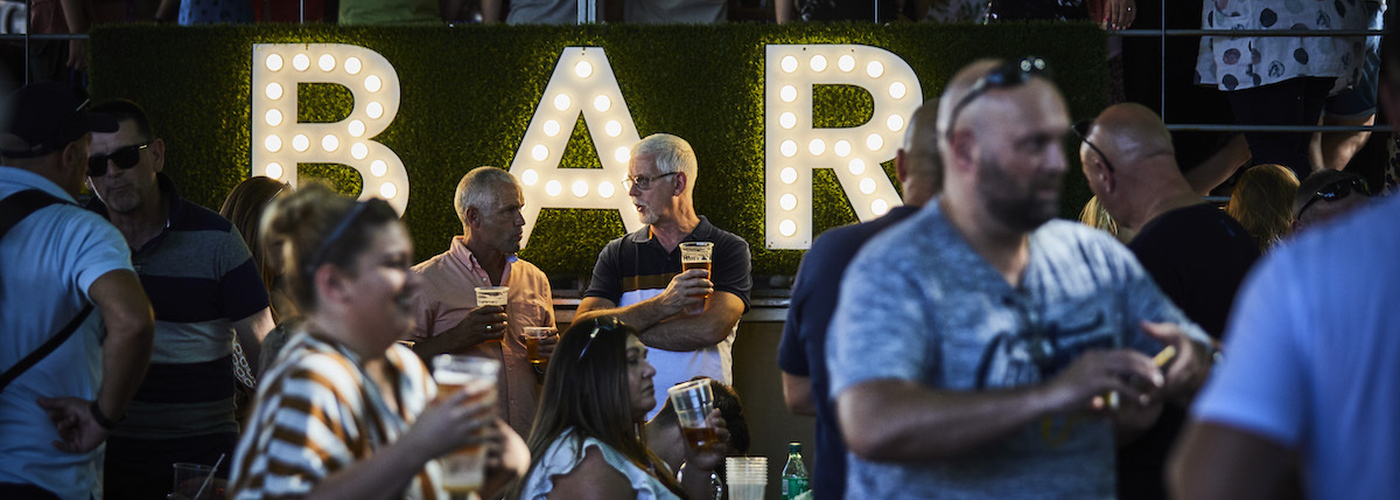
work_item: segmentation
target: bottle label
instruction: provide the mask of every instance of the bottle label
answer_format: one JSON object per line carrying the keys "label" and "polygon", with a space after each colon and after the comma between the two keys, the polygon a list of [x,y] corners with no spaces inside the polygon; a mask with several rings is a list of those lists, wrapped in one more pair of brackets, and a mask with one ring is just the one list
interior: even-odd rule
{"label": "bottle label", "polygon": [[807,478],[803,478],[785,477],[782,483],[782,498],[785,500],[791,500],[808,491],[809,487]]}

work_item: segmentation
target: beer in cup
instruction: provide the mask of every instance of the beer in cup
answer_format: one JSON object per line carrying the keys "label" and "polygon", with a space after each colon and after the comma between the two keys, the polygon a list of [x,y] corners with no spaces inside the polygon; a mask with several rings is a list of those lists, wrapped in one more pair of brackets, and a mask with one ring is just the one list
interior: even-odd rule
{"label": "beer in cup", "polygon": [[[464,404],[483,402],[494,404],[497,397],[497,379],[501,363],[493,359],[472,356],[443,354],[433,359],[433,376],[438,386],[438,399],[442,400],[460,391],[467,391],[473,395]],[[485,446],[477,444],[463,447],[447,455],[438,458],[442,471],[442,487],[450,494],[457,497],[469,496],[481,489],[484,479],[486,452]]]}
{"label": "beer in cup", "polygon": [[[711,259],[713,247],[713,242],[684,242],[679,245],[681,251],[682,267],[682,273],[694,269],[702,269],[712,273]],[[686,311],[690,314],[698,314],[704,311],[704,302],[702,301],[699,306],[693,307]],[[701,294],[700,297],[707,299],[709,294]]]}
{"label": "beer in cup", "polygon": [[523,331],[523,336],[527,354],[527,359],[534,368],[543,368],[547,361],[544,357],[540,355],[539,348],[541,340],[550,336],[555,332],[554,328],[548,327],[525,327]]}
{"label": "beer in cup", "polygon": [[713,409],[712,394],[709,379],[689,381],[672,387],[668,390],[669,398],[676,413],[683,436],[690,447],[698,451],[709,451],[721,444],[717,429],[708,425],[706,418]]}

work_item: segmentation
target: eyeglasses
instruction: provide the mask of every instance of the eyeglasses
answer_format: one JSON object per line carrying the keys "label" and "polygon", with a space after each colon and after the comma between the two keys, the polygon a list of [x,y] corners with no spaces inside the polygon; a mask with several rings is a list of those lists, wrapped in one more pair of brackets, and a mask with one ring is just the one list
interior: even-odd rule
{"label": "eyeglasses", "polygon": [[639,190],[650,190],[652,182],[666,177],[678,174],[680,172],[671,172],[653,176],[641,176],[627,177],[621,182],[626,189],[630,190],[634,184]]}
{"label": "eyeglasses", "polygon": [[957,119],[964,108],[977,98],[989,90],[1013,87],[1023,84],[1038,75],[1048,75],[1049,70],[1048,64],[1042,57],[1028,56],[1016,63],[1005,63],[994,68],[987,74],[976,81],[969,92],[954,106],[948,122],[946,134],[950,138],[956,127]]}
{"label": "eyeglasses", "polygon": [[1343,199],[1355,192],[1366,196],[1370,195],[1369,185],[1361,178],[1350,178],[1337,181],[1317,189],[1309,200],[1300,208],[1295,218],[1297,218],[1319,199],[1331,202]]}
{"label": "eyeglasses", "polygon": [[621,327],[622,323],[613,316],[602,316],[593,320],[594,325],[584,346],[581,350],[577,360],[581,361],[598,334],[604,331],[610,331]]}
{"label": "eyeglasses", "polygon": [[140,161],[140,151],[147,149],[152,142],[148,142],[132,145],[120,148],[107,155],[91,156],[88,161],[88,177],[103,177],[106,173],[109,160],[122,170],[126,170],[135,166]]}
{"label": "eyeglasses", "polygon": [[1107,170],[1111,173],[1115,173],[1115,169],[1105,154],[1095,145],[1086,138],[1093,124],[1093,119],[1084,119],[1074,124],[1071,128],[1071,132],[1081,141],[1100,156]]}

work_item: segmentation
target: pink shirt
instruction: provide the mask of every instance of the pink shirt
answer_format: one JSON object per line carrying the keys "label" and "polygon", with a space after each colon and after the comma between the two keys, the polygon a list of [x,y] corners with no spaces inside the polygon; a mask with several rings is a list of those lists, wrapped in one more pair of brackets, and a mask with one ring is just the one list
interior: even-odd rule
{"label": "pink shirt", "polygon": [[[508,287],[508,329],[501,342],[487,342],[470,349],[466,354],[493,358],[502,361],[503,371],[498,381],[500,415],[520,436],[528,436],[534,416],[538,398],[535,375],[526,357],[526,348],[522,339],[523,327],[542,326],[556,327],[549,283],[546,275],[532,264],[511,255],[506,262],[501,284]],[[464,244],[465,240],[461,235],[451,241],[449,250],[412,267],[423,279],[417,303],[416,324],[413,334],[417,339],[434,336],[458,324],[476,307],[475,287],[492,286],[486,272]]]}

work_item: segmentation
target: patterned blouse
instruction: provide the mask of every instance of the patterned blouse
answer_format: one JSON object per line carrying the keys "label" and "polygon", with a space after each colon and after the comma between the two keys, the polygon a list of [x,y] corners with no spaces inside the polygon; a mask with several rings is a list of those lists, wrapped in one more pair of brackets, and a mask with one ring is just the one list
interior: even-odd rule
{"label": "patterned blouse", "polygon": [[[1248,89],[1301,77],[1337,77],[1339,89],[1356,80],[1363,60],[1364,37],[1230,37],[1202,36],[1195,78],[1197,84],[1214,86],[1225,91]],[[1367,18],[1362,0],[1207,0],[1203,3],[1202,26],[1206,29],[1293,30],[1301,31],[1322,30],[1359,30],[1367,28]]]}
{"label": "patterned blouse", "polygon": [[[274,368],[267,372],[259,387],[255,412],[240,440],[234,460],[232,476],[236,499],[262,499],[306,496],[320,481],[401,437],[436,394],[436,387],[422,362],[411,350],[396,344],[385,353],[389,370],[395,375],[400,413],[389,409],[376,383],[370,380],[357,355],[345,347],[299,331],[285,346]],[[440,486],[440,466],[431,460],[398,497],[409,499],[429,499],[448,498]]]}

